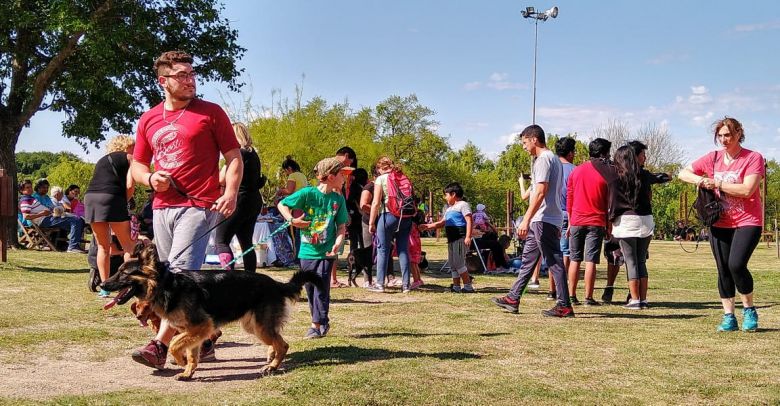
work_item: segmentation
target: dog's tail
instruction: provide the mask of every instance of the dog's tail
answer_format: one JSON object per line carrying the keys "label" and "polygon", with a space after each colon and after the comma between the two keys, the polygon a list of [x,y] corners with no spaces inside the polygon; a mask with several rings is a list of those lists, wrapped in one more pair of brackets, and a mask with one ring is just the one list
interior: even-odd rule
{"label": "dog's tail", "polygon": [[317,276],[314,272],[297,271],[285,286],[288,288],[286,297],[298,297],[305,283],[311,283],[321,290],[325,288],[324,284],[321,278]]}

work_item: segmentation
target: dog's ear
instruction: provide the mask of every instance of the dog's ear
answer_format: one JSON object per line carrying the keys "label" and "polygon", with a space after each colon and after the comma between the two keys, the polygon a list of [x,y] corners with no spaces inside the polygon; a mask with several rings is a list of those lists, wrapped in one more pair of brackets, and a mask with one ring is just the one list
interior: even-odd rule
{"label": "dog's ear", "polygon": [[138,257],[141,262],[146,265],[153,265],[159,262],[159,257],[158,253],[154,244],[150,244],[142,247],[139,252]]}
{"label": "dog's ear", "polygon": [[140,258],[142,252],[145,247],[145,244],[140,240],[138,240],[135,245],[133,250],[132,257],[135,258]]}

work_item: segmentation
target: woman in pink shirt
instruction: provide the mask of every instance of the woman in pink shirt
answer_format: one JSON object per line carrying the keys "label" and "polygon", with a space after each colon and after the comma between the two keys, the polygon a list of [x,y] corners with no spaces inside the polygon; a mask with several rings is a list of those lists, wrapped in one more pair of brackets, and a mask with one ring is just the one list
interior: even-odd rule
{"label": "woman in pink shirt", "polygon": [[759,241],[763,226],[762,206],[759,189],[759,184],[765,173],[764,157],[757,152],[742,147],[745,137],[741,123],[733,118],[727,117],[714,123],[714,141],[722,146],[720,150],[713,151],[698,159],[680,172],[679,179],[713,191],[719,196],[724,207],[719,219],[711,228],[710,244],[715,258],[718,272],[718,287],[724,311],[724,315],[718,331],[735,331],[739,329],[734,313],[736,290],[740,293],[743,306],[743,331],[756,331],[758,324],[758,317],[753,302],[753,278],[747,267],[750,258]]}

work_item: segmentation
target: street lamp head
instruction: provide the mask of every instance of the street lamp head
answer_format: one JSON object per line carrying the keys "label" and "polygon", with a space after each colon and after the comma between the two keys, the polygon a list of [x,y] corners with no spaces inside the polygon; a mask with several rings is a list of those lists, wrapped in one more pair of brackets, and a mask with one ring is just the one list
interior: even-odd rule
{"label": "street lamp head", "polygon": [[558,12],[559,10],[557,6],[555,6],[545,12],[544,14],[550,17],[555,18],[558,16]]}
{"label": "street lamp head", "polygon": [[558,14],[558,8],[559,7],[555,6],[550,9],[543,12],[537,11],[532,7],[526,7],[526,9],[521,11],[521,15],[525,18],[533,18],[539,20],[546,21],[549,17],[556,18]]}

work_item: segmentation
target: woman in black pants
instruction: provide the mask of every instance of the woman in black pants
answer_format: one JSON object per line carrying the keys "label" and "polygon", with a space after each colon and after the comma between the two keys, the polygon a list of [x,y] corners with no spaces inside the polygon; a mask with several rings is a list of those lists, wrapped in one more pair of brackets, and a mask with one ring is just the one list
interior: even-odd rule
{"label": "woman in black pants", "polygon": [[740,293],[743,309],[743,331],[756,331],[758,327],[758,316],[753,301],[753,278],[747,267],[750,258],[759,241],[763,227],[763,210],[759,188],[762,177],[766,175],[763,155],[742,147],[745,138],[742,126],[735,118],[727,117],[714,123],[714,142],[722,146],[722,149],[711,152],[696,160],[680,172],[679,179],[713,191],[720,197],[724,210],[710,229],[710,243],[717,267],[718,275],[718,288],[724,312],[723,320],[716,330],[723,332],[739,330],[734,312],[736,291]]}
{"label": "woman in black pants", "polygon": [[[244,167],[242,179],[238,192],[236,210],[226,221],[217,227],[215,234],[216,249],[218,254],[221,266],[224,267],[233,260],[232,250],[229,245],[232,238],[236,236],[243,252],[249,250],[243,257],[244,269],[252,272],[256,271],[257,261],[255,251],[250,249],[253,244],[252,238],[257,217],[262,206],[262,200],[259,190],[262,186],[261,181],[261,165],[260,160],[252,145],[252,141],[246,126],[241,123],[234,123],[233,128],[237,139],[241,147],[240,151]],[[225,177],[225,167],[220,174],[220,182],[224,185]]]}

